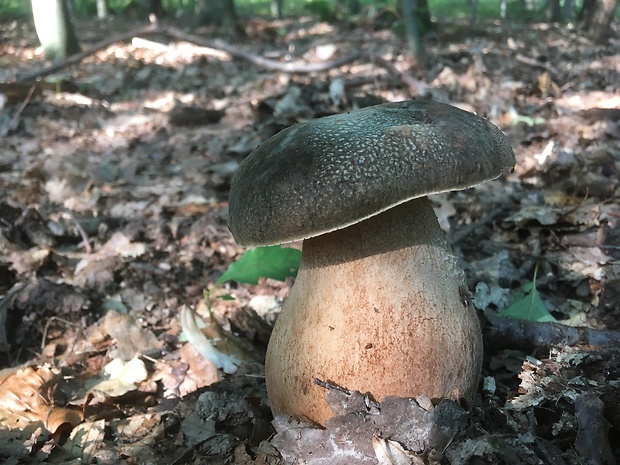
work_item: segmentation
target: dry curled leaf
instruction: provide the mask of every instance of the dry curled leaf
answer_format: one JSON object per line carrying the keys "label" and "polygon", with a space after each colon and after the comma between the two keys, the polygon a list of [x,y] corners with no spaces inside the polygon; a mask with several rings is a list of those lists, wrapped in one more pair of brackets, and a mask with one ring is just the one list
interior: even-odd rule
{"label": "dry curled leaf", "polygon": [[373,437],[372,444],[376,455],[380,465],[424,465],[424,460],[407,451],[397,442],[387,439],[377,437]]}

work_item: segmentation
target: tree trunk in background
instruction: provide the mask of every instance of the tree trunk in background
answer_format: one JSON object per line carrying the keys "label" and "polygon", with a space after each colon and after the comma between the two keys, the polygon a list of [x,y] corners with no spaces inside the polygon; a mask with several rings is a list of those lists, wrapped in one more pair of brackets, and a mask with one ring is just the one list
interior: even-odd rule
{"label": "tree trunk in background", "polygon": [[271,0],[271,11],[272,17],[278,19],[282,19],[283,17],[283,0]]}
{"label": "tree trunk in background", "polygon": [[469,21],[470,25],[474,25],[475,24],[477,20],[478,4],[478,0],[467,0],[466,3],[470,10],[470,16]]}
{"label": "tree trunk in background", "polygon": [[234,0],[198,0],[198,13],[201,24],[213,24],[228,28],[236,27],[237,23],[237,17]]}
{"label": "tree trunk in background", "polygon": [[546,22],[559,22],[562,18],[562,11],[560,3],[560,0],[547,0],[546,11]]}
{"label": "tree trunk in background", "polygon": [[615,15],[616,10],[618,6],[618,0],[585,0],[580,15],[582,22],[583,28],[593,40],[600,42],[605,40],[609,35],[611,27],[611,23]]}
{"label": "tree trunk in background", "polygon": [[419,66],[423,66],[425,62],[426,58],[425,50],[422,41],[422,36],[418,19],[416,13],[419,7],[419,6],[416,0],[400,0],[400,6],[403,17],[405,23],[407,38],[410,47]]}
{"label": "tree trunk in background", "polygon": [[71,22],[68,8],[65,0],[31,0],[35,28],[40,42],[45,52],[46,58],[58,62],[63,60],[69,56],[80,51],[80,48]]}
{"label": "tree trunk in background", "polygon": [[97,8],[97,17],[100,19],[104,19],[108,17],[109,15],[109,10],[108,1],[106,0],[97,0],[96,4]]}
{"label": "tree trunk in background", "polygon": [[356,15],[359,14],[361,8],[360,1],[358,0],[347,0],[346,5],[346,14],[347,18],[351,18],[351,17]]}
{"label": "tree trunk in background", "polygon": [[568,21],[573,19],[575,15],[575,0],[565,0],[563,5],[562,8],[562,18],[564,21]]}
{"label": "tree trunk in background", "polygon": [[420,33],[423,37],[427,32],[431,30],[433,26],[432,24],[429,6],[428,5],[428,0],[415,0],[416,7],[414,11],[420,28]]}
{"label": "tree trunk in background", "polygon": [[157,18],[163,18],[165,15],[165,11],[162,4],[161,0],[150,0],[149,3],[149,10],[150,14],[154,14]]}
{"label": "tree trunk in background", "polygon": [[337,15],[345,20],[345,21],[349,21],[351,18],[359,13],[361,9],[360,0],[336,0],[336,7]]}

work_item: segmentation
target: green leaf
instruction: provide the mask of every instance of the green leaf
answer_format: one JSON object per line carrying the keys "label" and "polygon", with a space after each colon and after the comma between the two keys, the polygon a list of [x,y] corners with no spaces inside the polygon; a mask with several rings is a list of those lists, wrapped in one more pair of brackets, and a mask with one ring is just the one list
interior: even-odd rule
{"label": "green leaf", "polygon": [[301,251],[293,248],[283,248],[279,246],[270,246],[268,247],[261,247],[247,250],[236,262],[232,263],[219,279],[216,283],[216,287],[226,281],[233,280],[241,283],[250,284],[257,284],[259,278],[264,277],[283,281],[290,276],[296,276],[301,258]]}
{"label": "green leaf", "polygon": [[538,125],[544,124],[546,120],[542,117],[538,117],[532,118],[528,116],[516,114],[512,118],[511,124],[515,125],[521,122],[525,123],[528,126],[532,127]]}
{"label": "green leaf", "polygon": [[557,321],[548,311],[538,293],[535,284],[536,280],[537,268],[536,269],[533,281],[525,283],[522,287],[524,292],[515,292],[516,298],[512,305],[505,309],[498,312],[501,315],[513,318],[539,322],[555,322]]}

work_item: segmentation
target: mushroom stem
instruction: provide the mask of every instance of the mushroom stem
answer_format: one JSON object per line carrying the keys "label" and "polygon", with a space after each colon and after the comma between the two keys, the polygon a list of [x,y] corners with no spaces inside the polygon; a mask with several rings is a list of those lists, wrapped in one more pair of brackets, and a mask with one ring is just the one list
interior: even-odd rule
{"label": "mushroom stem", "polygon": [[274,328],[266,355],[266,381],[273,412],[305,417],[322,425],[333,414],[324,399],[325,392],[312,381],[317,378],[333,382],[348,389],[368,392],[378,401],[389,395],[408,397],[426,395],[432,398],[472,398],[477,388],[482,363],[482,337],[476,313],[464,298],[464,275],[439,225],[429,200],[423,197],[402,204],[350,227],[305,240],[298,276]]}

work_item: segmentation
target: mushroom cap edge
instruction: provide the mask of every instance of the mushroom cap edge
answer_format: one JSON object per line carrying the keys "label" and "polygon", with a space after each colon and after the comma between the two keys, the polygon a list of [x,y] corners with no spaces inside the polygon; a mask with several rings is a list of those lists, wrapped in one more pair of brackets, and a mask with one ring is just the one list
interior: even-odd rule
{"label": "mushroom cap edge", "polygon": [[514,153],[506,137],[499,128],[484,118],[449,105],[430,101],[412,100],[402,102],[383,104],[299,123],[274,135],[258,147],[242,162],[233,178],[229,198],[229,227],[236,241],[242,246],[259,246],[283,243],[309,238],[349,226],[415,198],[447,191],[465,189],[500,176],[505,168],[511,168],[515,162]]}

